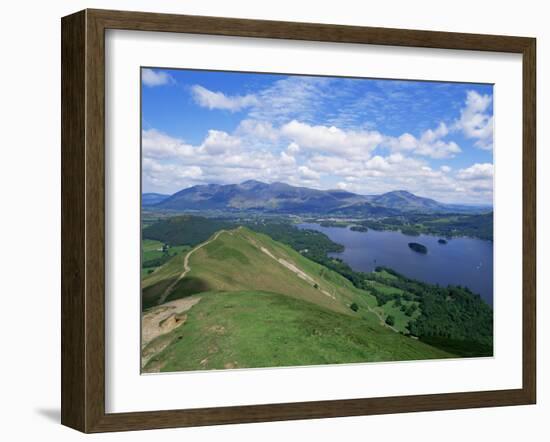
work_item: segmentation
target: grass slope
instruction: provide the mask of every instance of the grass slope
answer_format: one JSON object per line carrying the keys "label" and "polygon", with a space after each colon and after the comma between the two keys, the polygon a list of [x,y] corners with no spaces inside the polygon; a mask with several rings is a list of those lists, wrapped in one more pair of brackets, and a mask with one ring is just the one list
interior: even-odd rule
{"label": "grass slope", "polygon": [[[379,325],[365,320],[359,316],[351,317],[306,301],[279,294],[254,291],[240,291],[228,293],[207,293],[202,295],[201,301],[188,311],[186,322],[168,335],[156,338],[171,342],[146,365],[144,372],[199,370],[230,368],[288,366],[447,358],[453,355],[413,339],[405,337]],[[148,345],[156,345],[155,340]]]}
{"label": "grass slope", "polygon": [[166,289],[174,282],[175,282],[183,270],[184,264],[184,259],[186,252],[175,256],[162,266],[156,269],[153,273],[145,275],[142,280],[141,286],[142,288],[142,309],[144,310],[156,305],[157,305],[159,298]]}
{"label": "grass slope", "polygon": [[[366,317],[372,321],[379,322],[378,318],[368,310],[376,306],[376,298],[367,292],[357,289],[348,280],[337,273],[304,257],[289,247],[273,240],[266,235],[257,233],[245,228],[239,228],[220,234],[215,241],[195,251],[189,258],[190,272],[177,285],[167,300],[171,300],[206,291],[246,291],[255,290],[278,293],[301,299],[338,312],[354,316]],[[356,313],[349,308],[352,303],[358,304],[359,309]],[[302,277],[287,267],[289,266],[302,272]]]}

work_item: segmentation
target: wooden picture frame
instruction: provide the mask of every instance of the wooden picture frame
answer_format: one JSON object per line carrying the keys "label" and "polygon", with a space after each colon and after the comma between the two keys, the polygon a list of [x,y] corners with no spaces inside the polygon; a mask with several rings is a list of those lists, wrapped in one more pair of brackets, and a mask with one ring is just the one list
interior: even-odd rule
{"label": "wooden picture frame", "polygon": [[[302,23],[99,10],[85,10],[62,18],[62,407],[61,416],[62,424],[84,432],[97,432],[333,417],[528,404],[535,404],[536,396],[536,63],[536,40],[532,38]],[[523,216],[523,386],[517,389],[292,403],[108,414],[105,410],[105,151],[105,35],[106,29],[151,31],[281,39],[500,52],[521,54],[523,61]]]}

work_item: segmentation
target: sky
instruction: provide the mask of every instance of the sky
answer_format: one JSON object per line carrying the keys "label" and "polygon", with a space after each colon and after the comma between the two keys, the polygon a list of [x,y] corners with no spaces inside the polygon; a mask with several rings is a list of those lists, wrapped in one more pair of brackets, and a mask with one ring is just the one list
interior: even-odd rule
{"label": "sky", "polygon": [[253,179],[269,183],[279,182],[319,189],[343,189],[366,195],[378,194],[394,190],[403,190],[448,203],[491,204],[493,195],[493,86],[484,84],[289,75],[151,68],[141,68],[142,132],[142,191],[169,194],[191,186],[208,183],[231,184]]}

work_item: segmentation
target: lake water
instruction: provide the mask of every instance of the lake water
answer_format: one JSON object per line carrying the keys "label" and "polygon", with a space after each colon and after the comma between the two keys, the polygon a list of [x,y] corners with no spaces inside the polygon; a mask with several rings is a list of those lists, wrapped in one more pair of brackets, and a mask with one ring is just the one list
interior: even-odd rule
{"label": "lake water", "polygon": [[[493,243],[489,241],[463,237],[449,239],[446,245],[437,243],[441,237],[429,235],[408,236],[396,231],[381,231],[355,232],[348,228],[332,227],[325,227],[312,223],[303,223],[298,225],[299,228],[316,230],[325,234],[333,241],[345,246],[344,252],[329,254],[344,260],[354,271],[371,272],[378,266],[386,266],[408,277],[422,281],[443,286],[452,285],[462,285],[481,295],[483,299],[491,305],[493,304]],[[415,242],[425,245],[428,249],[428,254],[416,253],[408,247],[408,242]]]}

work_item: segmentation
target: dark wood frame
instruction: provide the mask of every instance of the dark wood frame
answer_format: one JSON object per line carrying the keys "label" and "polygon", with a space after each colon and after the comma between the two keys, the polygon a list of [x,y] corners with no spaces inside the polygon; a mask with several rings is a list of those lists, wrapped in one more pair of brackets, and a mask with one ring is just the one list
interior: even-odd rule
{"label": "dark wood frame", "polygon": [[[62,382],[61,423],[84,432],[98,432],[299,419],[529,404],[536,402],[536,53],[536,40],[532,38],[332,25],[100,10],[85,10],[62,18]],[[104,302],[105,196],[105,82],[105,29],[155,31],[316,41],[517,53],[523,56],[523,386],[519,389],[293,403],[109,414],[105,413],[105,306]]]}

